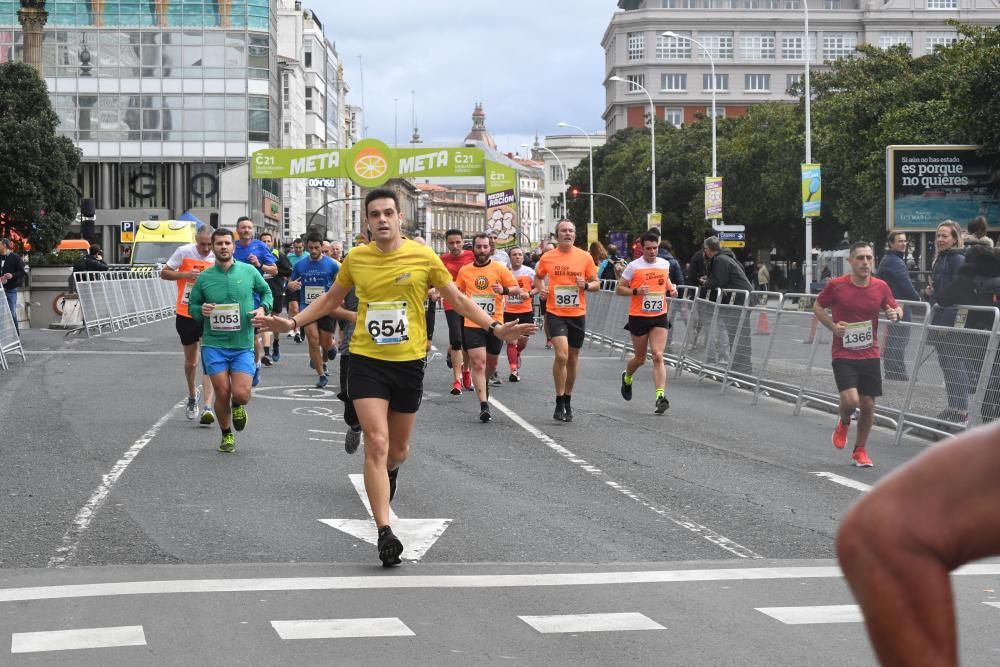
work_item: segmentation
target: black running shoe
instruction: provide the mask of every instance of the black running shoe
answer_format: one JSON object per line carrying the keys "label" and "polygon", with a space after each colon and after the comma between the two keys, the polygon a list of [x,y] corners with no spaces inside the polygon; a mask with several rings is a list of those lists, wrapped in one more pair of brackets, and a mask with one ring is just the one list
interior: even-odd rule
{"label": "black running shoe", "polygon": [[398,467],[395,469],[389,470],[388,474],[390,490],[390,502],[392,501],[396,492],[397,486],[397,480],[399,469]]}
{"label": "black running shoe", "polygon": [[403,546],[399,539],[396,537],[388,525],[378,529],[378,545],[379,557],[384,567],[389,567],[401,564],[400,556],[403,550]]}
{"label": "black running shoe", "polygon": [[356,430],[349,427],[345,439],[345,453],[352,454],[356,452],[361,442],[362,436],[362,432],[360,428]]}
{"label": "black running shoe", "polygon": [[553,414],[553,419],[564,422],[567,421],[566,416],[566,412],[564,404],[562,402],[558,402],[556,406],[555,410]]}
{"label": "black running shoe", "polygon": [[567,402],[564,406],[564,416],[563,421],[567,422],[571,422],[573,418],[571,405]]}
{"label": "black running shoe", "polygon": [[273,364],[272,359],[267,355],[263,355],[261,358],[261,362],[263,366],[267,367],[271,367]]}
{"label": "black running shoe", "polygon": [[626,401],[630,401],[632,397],[632,386],[625,383],[626,372],[624,370],[622,373],[621,385],[620,389],[621,395]]}
{"label": "black running shoe", "polygon": [[509,382],[514,383],[519,382],[520,380],[517,370],[515,370],[510,373],[508,380]]}
{"label": "black running shoe", "polygon": [[655,406],[655,414],[662,414],[668,409],[670,404],[668,400],[665,396],[661,396],[656,399]]}
{"label": "black running shoe", "polygon": [[492,421],[491,413],[488,405],[482,407],[479,417],[480,421],[484,423]]}

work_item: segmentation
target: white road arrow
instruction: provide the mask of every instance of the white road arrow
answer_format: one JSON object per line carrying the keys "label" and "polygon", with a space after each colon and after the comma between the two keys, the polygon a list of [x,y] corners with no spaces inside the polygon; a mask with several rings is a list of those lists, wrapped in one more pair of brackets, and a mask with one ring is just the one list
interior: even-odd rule
{"label": "white road arrow", "polygon": [[[443,533],[452,519],[401,519],[390,509],[390,520],[393,531],[403,544],[404,548],[401,559],[416,561],[421,559]],[[362,474],[351,474],[350,478],[370,517],[368,520],[341,519],[319,519],[325,524],[373,545],[377,545],[377,533]]]}

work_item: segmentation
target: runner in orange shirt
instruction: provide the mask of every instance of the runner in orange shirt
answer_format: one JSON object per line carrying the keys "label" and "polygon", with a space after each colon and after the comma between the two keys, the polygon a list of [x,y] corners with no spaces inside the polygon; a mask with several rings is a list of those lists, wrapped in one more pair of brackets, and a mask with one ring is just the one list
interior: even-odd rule
{"label": "runner in orange shirt", "polygon": [[[576,232],[574,222],[562,219],[556,226],[557,247],[542,255],[535,269],[535,287],[537,292],[545,294],[546,306],[546,321],[555,353],[553,368],[553,376],[556,393],[556,407],[552,418],[566,422],[572,421],[571,394],[576,379],[579,353],[584,341],[586,304],[585,291],[599,291],[600,285],[593,260],[589,253],[574,246]],[[548,289],[544,292],[546,276],[548,280]]]}
{"label": "runner in orange shirt", "polygon": [[[506,267],[491,258],[492,252],[489,235],[480,232],[473,239],[474,262],[461,267],[455,280],[456,287],[489,315],[497,323],[504,323],[504,295],[518,296],[521,291],[517,282]],[[485,423],[492,420],[488,402],[489,393],[487,379],[497,368],[499,354],[504,343],[491,332],[485,330],[467,317],[463,324],[463,345],[468,354],[471,367],[473,384],[480,402],[480,420]]]}
{"label": "runner in orange shirt", "polygon": [[[524,249],[515,246],[508,252],[512,263],[511,272],[521,289],[520,294],[507,296],[505,300],[504,318],[505,322],[516,320],[520,322],[529,324],[534,322],[533,304],[535,271],[530,267],[523,264],[524,256]],[[526,347],[528,340],[527,336],[522,336],[515,342],[507,343],[507,356],[510,369],[509,382],[520,382],[519,371],[521,367],[521,353]]]}
{"label": "runner in orange shirt", "polygon": [[669,402],[665,396],[666,372],[663,359],[669,329],[667,296],[676,297],[678,292],[669,277],[670,263],[657,255],[660,241],[656,234],[647,231],[641,238],[642,256],[628,264],[622,274],[616,287],[616,294],[630,297],[629,317],[625,329],[630,332],[634,353],[622,373],[621,394],[626,401],[631,400],[634,373],[645,363],[647,350],[651,353],[655,388],[655,414],[663,414],[669,407]]}

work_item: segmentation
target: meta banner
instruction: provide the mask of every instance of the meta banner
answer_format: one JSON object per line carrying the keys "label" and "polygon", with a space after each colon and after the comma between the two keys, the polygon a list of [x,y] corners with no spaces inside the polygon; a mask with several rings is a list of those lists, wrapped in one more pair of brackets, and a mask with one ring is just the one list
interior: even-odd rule
{"label": "meta banner", "polygon": [[956,221],[964,228],[969,221],[980,215],[985,217],[990,230],[1000,231],[1000,175],[991,168],[988,160],[977,155],[979,147],[971,145],[896,145],[887,147],[886,168],[886,223],[888,231],[933,231],[944,220]]}
{"label": "meta banner", "polygon": [[265,149],[255,152],[251,159],[251,177],[256,178],[295,178],[324,179],[347,178],[366,188],[376,187],[395,177],[404,178],[470,176],[484,176],[485,158],[482,150],[477,148],[405,148],[393,149],[377,139],[364,139],[348,149],[287,149]]}
{"label": "meta banner", "polygon": [[496,246],[503,248],[517,245],[517,231],[519,225],[517,207],[517,192],[518,184],[517,171],[512,167],[486,159],[485,170],[486,215],[486,232],[496,234]]}
{"label": "meta banner", "polygon": [[821,210],[821,201],[822,197],[821,186],[821,166],[818,164],[801,164],[801,173],[802,211],[802,217],[819,217]]}

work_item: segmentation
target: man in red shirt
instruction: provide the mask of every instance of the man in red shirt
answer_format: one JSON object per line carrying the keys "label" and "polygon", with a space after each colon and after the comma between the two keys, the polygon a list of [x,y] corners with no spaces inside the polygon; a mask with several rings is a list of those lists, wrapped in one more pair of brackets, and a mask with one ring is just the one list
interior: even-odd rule
{"label": "man in red shirt", "polygon": [[[463,389],[473,391],[473,384],[467,354],[463,349],[463,317],[455,312],[447,300],[444,300],[444,309],[449,332],[449,364],[454,373],[454,381],[450,393],[454,395],[460,395]],[[442,261],[454,280],[462,267],[474,261],[474,253],[470,250],[463,250],[464,237],[461,231],[457,229],[449,229],[446,233],[446,245],[449,251],[441,256]]]}
{"label": "man in red shirt", "polygon": [[[813,308],[816,319],[834,333],[832,348],[832,364],[839,395],[839,420],[832,437],[833,445],[840,450],[846,446],[851,419],[856,409],[860,408],[856,441],[851,462],[858,467],[872,467],[873,463],[866,452],[866,443],[874,421],[875,398],[882,394],[880,355],[877,337],[879,313],[884,310],[891,322],[902,317],[902,310],[897,304],[887,283],[872,276],[874,254],[871,245],[866,242],[855,242],[851,247],[849,257],[851,273],[831,280],[818,296]],[[827,307],[832,310],[832,319],[826,312]]]}

